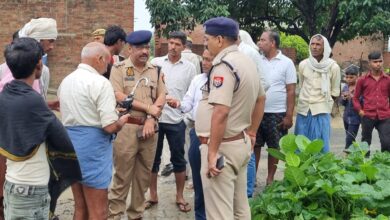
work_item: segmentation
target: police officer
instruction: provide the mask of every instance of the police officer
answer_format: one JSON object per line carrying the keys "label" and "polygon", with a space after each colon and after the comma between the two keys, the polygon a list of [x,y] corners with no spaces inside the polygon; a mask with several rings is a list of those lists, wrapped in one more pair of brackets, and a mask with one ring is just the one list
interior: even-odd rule
{"label": "police officer", "polygon": [[[205,40],[211,55],[215,56],[208,80],[204,88],[203,97],[198,106],[195,125],[197,134],[201,143],[201,172],[207,220],[220,219],[228,220],[233,219],[250,219],[250,211],[246,192],[247,166],[251,153],[251,148],[254,144],[257,129],[260,123],[264,110],[265,93],[260,83],[260,78],[256,70],[256,66],[251,59],[240,52],[235,44],[238,36],[238,24],[230,18],[218,17],[206,21],[204,25],[205,31]],[[217,159],[224,156],[224,167],[217,166]]]}
{"label": "police officer", "polygon": [[93,37],[93,41],[102,43],[103,45],[104,41],[104,38],[106,30],[104,29],[96,29],[96,30],[91,33],[91,34]]}
{"label": "police officer", "polygon": [[[150,48],[149,43],[153,33],[142,30],[133,32],[126,37],[126,41],[129,45],[129,58],[114,65],[111,71],[110,81],[112,83],[117,101],[120,102],[124,100],[139,81],[139,85],[136,89],[130,118],[127,125],[124,126],[114,142],[114,162],[115,172],[113,180],[113,184],[109,196],[109,219],[119,219],[124,212],[126,210],[128,219],[139,219],[143,216],[145,197],[144,195],[150,184],[150,175],[154,159],[156,149],[157,135],[154,134],[157,132],[157,118],[161,115],[161,110],[165,102],[166,89],[163,80],[163,76],[148,61]],[[129,207],[126,209],[126,199],[131,185],[131,201]],[[148,80],[140,80],[145,77]]]}

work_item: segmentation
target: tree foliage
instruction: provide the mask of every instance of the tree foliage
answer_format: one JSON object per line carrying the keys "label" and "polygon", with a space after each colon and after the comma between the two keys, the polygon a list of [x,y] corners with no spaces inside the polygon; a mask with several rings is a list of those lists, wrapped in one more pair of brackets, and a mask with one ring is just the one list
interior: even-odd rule
{"label": "tree foliage", "polygon": [[240,28],[247,30],[255,40],[265,27],[275,28],[290,35],[297,35],[303,38],[308,43],[311,36],[315,34],[320,33],[328,38],[332,47],[333,47],[336,41],[346,41],[352,39],[357,36],[364,36],[380,32],[385,36],[390,35],[390,0],[237,0],[146,0],[146,4],[151,14],[151,24],[157,28],[164,27],[162,34],[167,34],[170,30],[185,29],[192,29],[196,23],[202,23],[209,18],[217,16],[228,16],[237,20],[240,24]]}
{"label": "tree foliage", "polygon": [[308,57],[309,56],[309,52],[308,43],[303,39],[299,36],[295,35],[286,35],[286,34],[282,32],[280,35],[281,43],[280,47],[283,48],[293,48],[296,50],[297,54],[297,60],[300,61]]}

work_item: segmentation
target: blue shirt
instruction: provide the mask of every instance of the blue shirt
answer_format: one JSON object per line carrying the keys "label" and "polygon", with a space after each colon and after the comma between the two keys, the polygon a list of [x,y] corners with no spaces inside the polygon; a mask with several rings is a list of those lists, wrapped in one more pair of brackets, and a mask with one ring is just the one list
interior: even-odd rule
{"label": "blue shirt", "polygon": [[[352,124],[356,125],[360,124],[361,118],[358,113],[354,109],[352,100],[353,92],[355,91],[352,91],[351,98],[345,100],[340,97],[340,102],[345,108],[343,116],[343,120],[348,124]],[[349,92],[349,86],[347,85],[345,85],[342,90],[342,94],[346,92]]]}

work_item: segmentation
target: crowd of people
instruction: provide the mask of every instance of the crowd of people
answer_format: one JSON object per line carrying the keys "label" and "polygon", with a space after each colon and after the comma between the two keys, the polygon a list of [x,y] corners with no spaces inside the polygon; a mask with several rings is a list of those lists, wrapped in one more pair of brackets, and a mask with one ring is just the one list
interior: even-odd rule
{"label": "crowd of people", "polygon": [[[179,212],[189,212],[192,208],[183,195],[187,174],[187,161],[190,165],[194,192],[194,216],[195,220],[214,219],[251,219],[248,198],[253,196],[262,147],[279,149],[279,141],[293,125],[293,118],[296,111],[295,134],[324,141],[323,153],[330,152],[331,113],[334,102],[340,102],[345,108],[343,119],[346,133],[346,149],[356,141],[360,123],[362,128],[362,140],[370,144],[374,127],[378,130],[382,151],[390,151],[390,78],[383,71],[383,59],[380,52],[374,51],[368,55],[370,71],[360,77],[360,69],[352,65],[343,70],[346,86],[341,88],[342,71],[336,61],[331,58],[331,48],[325,36],[318,34],[311,37],[308,58],[300,62],[297,71],[292,60],[282,53],[278,31],[264,30],[257,45],[245,30],[240,30],[237,22],[224,16],[207,20],[203,25],[205,33],[205,49],[201,57],[191,51],[192,41],[183,31],[173,31],[168,36],[168,55],[150,60],[150,42],[153,34],[145,29],[127,34],[119,25],[93,31],[93,41],[86,44],[81,51],[81,62],[74,71],[65,77],[58,88],[56,101],[46,101],[50,75],[44,56],[53,49],[58,34],[56,20],[49,18],[33,19],[16,32],[4,52],[5,62],[0,67],[0,174],[2,212],[0,219],[53,219],[57,197],[70,185],[75,202],[74,219],[120,219],[124,214],[130,219],[142,219],[145,211],[159,204],[157,182],[165,136],[168,143],[176,187],[175,202]],[[273,183],[278,160],[269,155],[266,185]],[[61,112],[61,121],[54,115],[53,110]],[[125,50],[128,56],[119,55]],[[297,84],[300,92],[296,96]],[[130,194],[130,204],[126,203]]]}

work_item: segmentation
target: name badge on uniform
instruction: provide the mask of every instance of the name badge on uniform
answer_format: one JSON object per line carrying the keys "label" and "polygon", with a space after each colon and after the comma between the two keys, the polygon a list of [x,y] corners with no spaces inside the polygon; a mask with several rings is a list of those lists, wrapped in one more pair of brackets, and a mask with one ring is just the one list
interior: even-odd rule
{"label": "name badge on uniform", "polygon": [[223,84],[223,82],[224,78],[220,76],[214,76],[213,81],[213,85],[217,88],[221,87]]}

